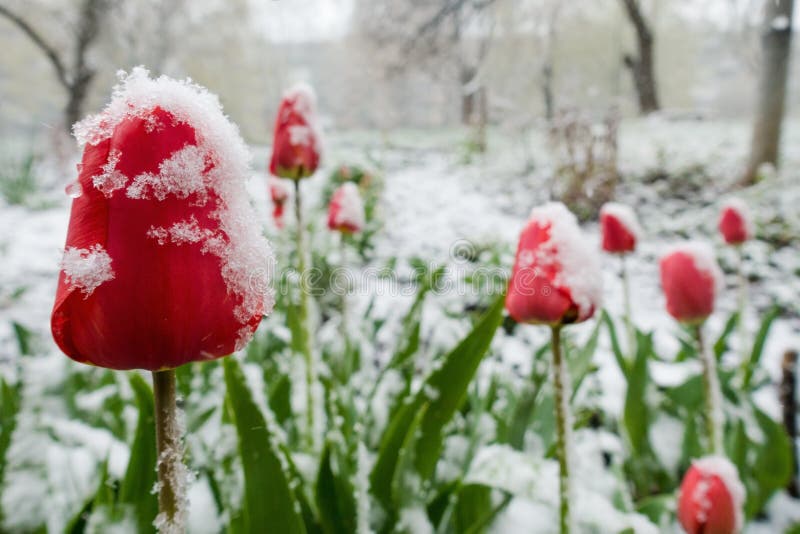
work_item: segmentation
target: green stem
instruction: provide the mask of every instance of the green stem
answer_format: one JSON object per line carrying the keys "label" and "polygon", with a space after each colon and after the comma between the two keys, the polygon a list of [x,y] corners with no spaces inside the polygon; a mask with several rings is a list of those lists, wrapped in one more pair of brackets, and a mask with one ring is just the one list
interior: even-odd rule
{"label": "green stem", "polygon": [[628,272],[627,268],[626,255],[621,255],[621,274],[623,289],[624,306],[625,320],[628,337],[628,349],[632,357],[635,356],[636,351],[635,344],[636,342],[635,331],[633,326],[630,297],[630,288]]}
{"label": "green stem", "polygon": [[161,523],[174,527],[176,532],[183,531],[183,500],[185,493],[184,467],[182,463],[183,453],[181,443],[181,433],[177,415],[176,392],[176,374],[174,369],[153,372],[153,388],[154,392],[157,457],[159,515]]}
{"label": "green stem", "polygon": [[716,366],[716,359],[706,346],[702,332],[702,323],[695,326],[695,334],[703,370],[703,382],[705,406],[705,413],[706,427],[709,451],[712,454],[723,454],[722,440],[723,436],[723,425],[722,398]]}
{"label": "green stem", "polygon": [[557,431],[557,454],[560,472],[559,483],[560,509],[560,534],[568,534],[570,530],[570,513],[569,446],[568,438],[569,428],[569,407],[565,391],[566,386],[567,370],[562,358],[560,338],[561,326],[552,326],[552,347],[556,413]]}
{"label": "green stem", "polygon": [[738,324],[742,374],[748,382],[748,376],[750,372],[748,368],[750,358],[748,352],[748,336],[745,316],[747,299],[748,287],[747,279],[744,273],[744,256],[741,244],[738,248],[738,263],[737,267],[738,285]]}
{"label": "green stem", "polygon": [[298,309],[298,319],[300,324],[301,334],[300,346],[305,360],[306,372],[306,412],[307,417],[306,444],[312,449],[315,444],[315,433],[314,414],[315,406],[313,389],[315,385],[315,365],[308,322],[308,301],[309,289],[306,284],[306,254],[304,236],[300,182],[299,178],[294,180],[295,188],[296,244],[297,266],[299,278],[300,299]]}

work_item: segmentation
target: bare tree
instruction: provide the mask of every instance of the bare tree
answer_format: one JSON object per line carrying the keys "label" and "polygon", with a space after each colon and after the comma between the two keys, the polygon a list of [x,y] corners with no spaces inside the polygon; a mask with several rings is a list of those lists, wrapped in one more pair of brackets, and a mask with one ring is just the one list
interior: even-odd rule
{"label": "bare tree", "polygon": [[0,14],[22,30],[45,55],[55,70],[58,81],[67,93],[67,100],[64,110],[64,126],[69,131],[72,125],[82,117],[84,104],[92,81],[96,71],[87,63],[87,56],[90,48],[97,38],[111,4],[111,0],[81,0],[77,25],[74,31],[74,40],[70,50],[66,51],[58,48],[45,37],[42,31],[38,30],[18,14],[8,7],[0,3]]}
{"label": "bare tree", "polygon": [[785,103],[786,86],[791,49],[792,23],[794,0],[765,0],[765,13],[762,38],[762,64],[749,162],[741,181],[742,185],[750,185],[756,181],[759,167],[765,163],[778,164],[781,134]]}
{"label": "bare tree", "polygon": [[636,33],[637,57],[627,53],[623,57],[623,63],[630,69],[638,99],[639,109],[642,114],[647,114],[660,109],[654,66],[654,34],[643,14],[638,0],[621,0],[626,14]]}

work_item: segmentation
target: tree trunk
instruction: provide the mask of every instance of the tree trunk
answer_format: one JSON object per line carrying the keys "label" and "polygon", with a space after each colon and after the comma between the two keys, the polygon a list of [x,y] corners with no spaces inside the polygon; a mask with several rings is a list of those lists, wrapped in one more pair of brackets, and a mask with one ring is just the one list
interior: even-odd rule
{"label": "tree trunk", "polygon": [[741,180],[741,185],[752,185],[756,180],[759,167],[765,163],[778,164],[781,132],[785,103],[786,86],[791,49],[792,23],[794,0],[765,0],[766,4],[764,25],[762,39],[762,67],[756,107],[756,114],[753,128],[750,157],[744,174]]}
{"label": "tree trunk", "polygon": [[629,54],[624,56],[623,60],[625,65],[630,69],[638,99],[640,113],[647,114],[660,109],[654,67],[653,51],[654,47],[654,35],[643,15],[637,0],[622,0],[627,15],[635,30],[638,52],[638,58]]}
{"label": "tree trunk", "polygon": [[797,477],[798,458],[797,453],[797,439],[798,435],[797,418],[797,371],[798,355],[796,351],[788,350],[784,355],[782,370],[782,381],[780,391],[780,400],[783,406],[783,422],[791,443],[792,468],[792,475],[786,488],[787,492],[794,498],[800,497],[800,484]]}

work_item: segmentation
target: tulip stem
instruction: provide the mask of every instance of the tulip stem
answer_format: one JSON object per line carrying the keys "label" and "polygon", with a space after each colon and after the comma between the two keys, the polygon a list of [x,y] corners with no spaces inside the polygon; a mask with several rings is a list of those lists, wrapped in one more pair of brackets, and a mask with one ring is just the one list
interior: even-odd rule
{"label": "tulip stem", "polygon": [[703,381],[705,405],[705,414],[708,444],[711,454],[723,454],[722,436],[723,428],[722,399],[719,381],[717,373],[715,356],[708,350],[702,332],[702,323],[695,326],[695,334],[703,370]]}
{"label": "tulip stem", "polygon": [[315,407],[313,390],[315,385],[315,365],[310,336],[308,321],[308,299],[309,289],[306,285],[307,281],[306,274],[306,252],[304,242],[304,235],[300,181],[299,177],[294,180],[295,190],[296,240],[297,268],[299,276],[300,299],[298,307],[298,320],[300,324],[300,346],[305,359],[306,373],[306,407],[307,423],[306,442],[309,447],[313,449],[315,441],[314,436],[314,413]]}
{"label": "tulip stem", "polygon": [[161,524],[173,528],[164,530],[179,532],[183,530],[183,503],[185,492],[185,483],[181,437],[181,431],[178,419],[176,399],[176,374],[174,369],[153,372],[153,381],[157,452],[159,518],[156,520]]}
{"label": "tulip stem", "polygon": [[744,273],[744,254],[741,245],[737,247],[738,257],[737,271],[738,281],[738,321],[739,339],[741,355],[741,367],[744,379],[744,385],[748,386],[750,372],[748,369],[749,362],[748,351],[748,335],[745,316],[748,290],[747,279]]}
{"label": "tulip stem", "polygon": [[621,276],[623,288],[624,309],[626,326],[628,338],[628,349],[632,356],[636,354],[635,342],[636,343],[635,331],[633,326],[630,297],[630,286],[627,266],[626,255],[621,255]]}
{"label": "tulip stem", "polygon": [[557,455],[560,473],[559,482],[560,510],[560,534],[568,534],[570,530],[570,512],[569,508],[570,498],[569,463],[569,441],[570,423],[568,397],[567,392],[565,392],[567,380],[567,369],[562,359],[561,342],[560,338],[561,326],[552,326],[552,339],[551,344],[553,359],[553,366],[557,431]]}

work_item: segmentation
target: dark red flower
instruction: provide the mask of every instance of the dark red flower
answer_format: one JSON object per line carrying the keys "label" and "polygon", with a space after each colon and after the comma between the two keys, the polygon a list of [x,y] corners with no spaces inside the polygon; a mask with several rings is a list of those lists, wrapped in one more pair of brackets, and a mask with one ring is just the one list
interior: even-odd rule
{"label": "dark red flower", "polygon": [[78,361],[109,368],[158,370],[227,355],[244,345],[272,304],[267,285],[271,268],[269,248],[255,223],[244,186],[247,170],[247,150],[233,125],[226,120],[215,98],[197,86],[167,79],[151,80],[144,69],[136,69],[116,88],[114,98],[105,111],[75,126],[79,141],[86,143],[77,183],[70,187],[74,197],[51,323],[54,339],[65,354]]}
{"label": "dark red flower", "polygon": [[359,232],[363,229],[365,222],[365,216],[363,204],[358,188],[353,182],[344,182],[334,193],[329,204],[328,221],[328,225],[329,229],[346,233],[354,233]]}
{"label": "dark red flower", "polygon": [[509,313],[516,321],[526,323],[564,324],[584,321],[592,316],[599,305],[601,292],[601,272],[598,257],[584,239],[574,216],[560,203],[550,203],[533,210],[527,225],[521,234],[506,300],[506,307]]}
{"label": "dark red flower", "polygon": [[739,532],[742,526],[742,507],[745,497],[745,491],[736,469],[725,457],[713,456],[694,461],[681,483],[678,505],[678,520],[688,534],[734,534]]}
{"label": "dark red flower", "polygon": [[624,254],[635,250],[640,232],[638,223],[632,210],[627,206],[615,203],[607,203],[601,208],[600,219],[602,238],[602,246],[604,250],[610,253]]}
{"label": "dark red flower", "polygon": [[313,91],[307,85],[299,84],[290,89],[285,93],[278,110],[274,131],[273,149],[270,164],[270,172],[275,176],[297,180],[312,175],[317,169],[320,159],[320,139],[316,113],[316,101]]}
{"label": "dark red flower", "polygon": [[753,227],[749,212],[746,205],[740,199],[731,199],[722,207],[718,224],[718,228],[726,243],[733,245],[739,245],[751,238],[754,234]]}
{"label": "dark red flower", "polygon": [[703,321],[713,312],[717,288],[721,286],[722,274],[716,262],[712,249],[707,244],[698,242],[688,242],[674,247],[660,259],[660,270],[662,287],[666,298],[667,311],[678,321],[689,324],[695,324]]}

